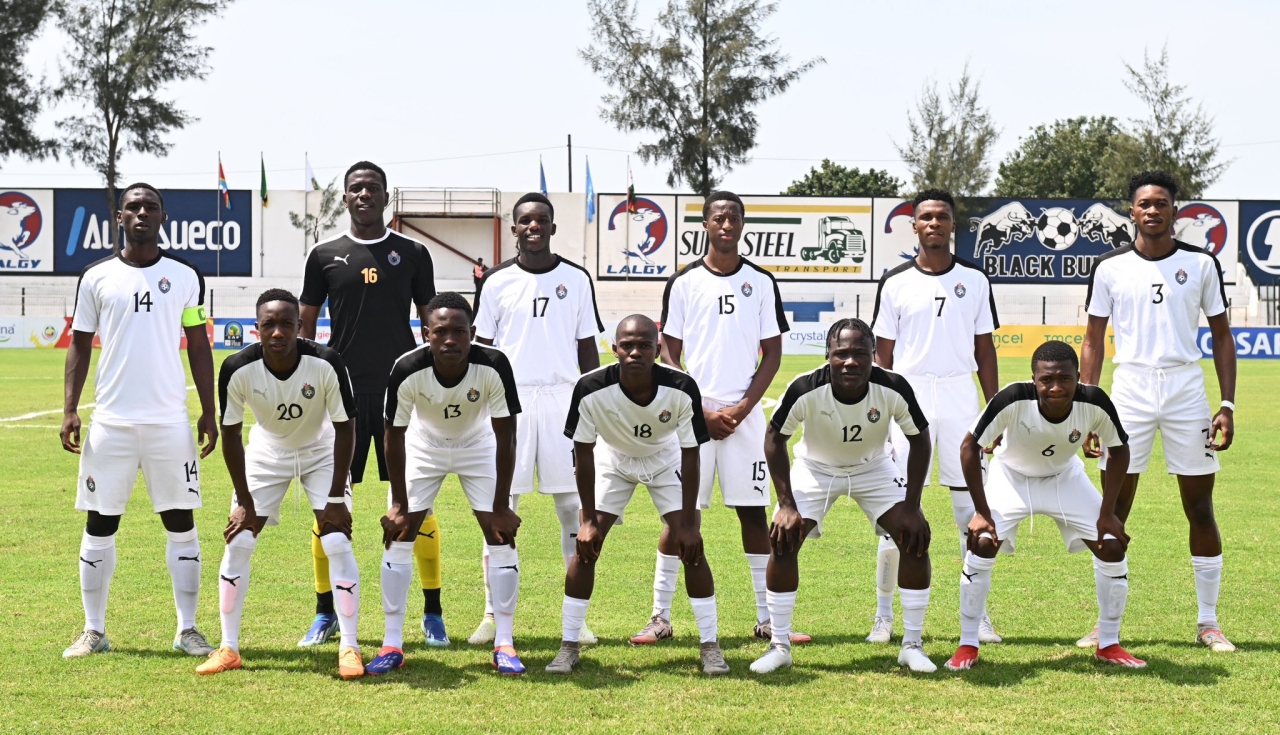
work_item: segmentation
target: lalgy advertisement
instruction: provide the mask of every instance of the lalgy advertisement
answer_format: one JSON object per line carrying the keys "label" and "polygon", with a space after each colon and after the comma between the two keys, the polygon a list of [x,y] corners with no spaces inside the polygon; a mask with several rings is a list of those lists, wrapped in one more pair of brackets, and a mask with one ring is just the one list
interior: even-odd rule
{"label": "lalgy advertisement", "polygon": [[54,207],[54,195],[52,190],[27,189],[23,190],[0,190],[0,274],[24,274],[52,272],[54,267],[53,249],[54,235],[53,219]]}

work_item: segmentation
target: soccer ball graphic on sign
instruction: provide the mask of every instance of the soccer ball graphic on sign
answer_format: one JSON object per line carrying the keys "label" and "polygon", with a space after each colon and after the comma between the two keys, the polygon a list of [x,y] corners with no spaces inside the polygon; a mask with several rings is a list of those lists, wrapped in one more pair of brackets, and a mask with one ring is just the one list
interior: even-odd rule
{"label": "soccer ball graphic on sign", "polygon": [[1076,218],[1072,210],[1060,207],[1044,208],[1035,223],[1035,229],[1037,237],[1044,246],[1052,250],[1060,251],[1069,248],[1076,240],[1079,234],[1079,230]]}

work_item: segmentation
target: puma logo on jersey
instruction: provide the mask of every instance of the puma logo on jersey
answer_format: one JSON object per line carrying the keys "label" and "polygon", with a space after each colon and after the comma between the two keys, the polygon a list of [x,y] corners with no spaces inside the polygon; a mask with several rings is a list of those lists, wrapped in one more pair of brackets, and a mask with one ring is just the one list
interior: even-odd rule
{"label": "puma logo on jersey", "polygon": [[1019,424],[1028,432],[1026,433],[1030,434],[1033,432],[1033,428],[1028,424],[1024,421],[1019,420]]}
{"label": "puma logo on jersey", "polygon": [[833,410],[820,410],[819,412],[820,416],[826,417],[834,421],[836,420],[836,412]]}
{"label": "puma logo on jersey", "polygon": [[265,399],[268,397],[266,392],[267,391],[255,388],[251,388],[252,393],[259,395]]}
{"label": "puma logo on jersey", "polygon": [[190,561],[201,562],[198,554],[195,556],[188,557],[180,556],[177,557],[178,561]]}
{"label": "puma logo on jersey", "polygon": [[188,488],[188,493],[192,493],[197,494],[198,497],[200,492],[196,489],[192,488]]}
{"label": "puma logo on jersey", "polygon": [[345,256],[333,256],[334,261],[340,261],[349,266],[348,258],[350,257],[349,254]]}
{"label": "puma logo on jersey", "polygon": [[762,497],[764,495],[765,489],[763,486],[753,486],[755,491],[759,493]]}
{"label": "puma logo on jersey", "polygon": [[91,567],[96,569],[97,567],[96,565],[104,559],[95,560],[91,561],[80,557],[80,561],[87,564]]}
{"label": "puma logo on jersey", "polygon": [[238,579],[240,579],[239,575],[233,578],[229,578],[223,575],[219,575],[221,580],[226,582],[233,586],[237,586],[236,583]]}
{"label": "puma logo on jersey", "polygon": [[333,584],[334,588],[348,593],[349,594],[354,594],[354,589],[357,585],[357,583],[353,583],[348,587],[344,587],[339,584]]}

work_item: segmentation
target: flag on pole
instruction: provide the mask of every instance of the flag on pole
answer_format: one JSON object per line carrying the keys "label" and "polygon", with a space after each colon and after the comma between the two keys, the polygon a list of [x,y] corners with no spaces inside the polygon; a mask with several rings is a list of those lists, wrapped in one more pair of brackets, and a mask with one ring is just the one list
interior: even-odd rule
{"label": "flag on pole", "polygon": [[304,153],[305,167],[305,174],[304,191],[316,191],[321,189],[317,179],[309,161],[309,157]]}
{"label": "flag on pole", "polygon": [[539,165],[540,173],[540,191],[543,196],[547,196],[547,187],[544,168],[540,157]]}
{"label": "flag on pole", "polygon": [[630,166],[629,157],[627,158],[627,174],[628,178],[627,199],[627,212],[634,215],[637,211],[636,205],[635,188]]}
{"label": "flag on pole", "polygon": [[265,163],[260,154],[261,175],[260,182],[260,194],[262,206],[264,207],[268,206],[268,189],[265,168]]}
{"label": "flag on pole", "polygon": [[593,221],[596,211],[595,192],[592,178],[589,166],[589,159],[587,159],[586,166],[586,192],[587,202],[586,206],[587,218],[588,223]]}
{"label": "flag on pole", "polygon": [[223,199],[223,206],[229,210],[231,209],[231,205],[229,195],[229,188],[219,153],[218,160],[218,187]]}

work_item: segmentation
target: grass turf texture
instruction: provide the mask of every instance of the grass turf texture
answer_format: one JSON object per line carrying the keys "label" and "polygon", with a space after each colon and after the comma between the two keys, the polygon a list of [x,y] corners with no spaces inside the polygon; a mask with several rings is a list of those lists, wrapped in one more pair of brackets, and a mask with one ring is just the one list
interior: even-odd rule
{"label": "grass turf texture", "polygon": [[[515,640],[530,673],[519,680],[496,676],[488,648],[464,643],[483,611],[479,533],[455,479],[445,485],[437,511],[443,532],[444,610],[454,647],[426,650],[417,627],[422,604],[414,577],[406,626],[407,667],[389,676],[346,683],[337,678],[337,640],[316,651],[295,648],[313,612],[308,509],[286,499],[282,524],[261,534],[241,636],[245,670],[205,678],[193,673],[198,660],[169,650],[175,624],[162,527],[139,483],[118,536],[119,559],[107,615],[112,652],[70,662],[59,657],[83,624],[75,562],[84,516],[73,510],[77,460],[58,445],[59,412],[0,424],[0,500],[6,533],[0,534],[0,657],[0,732],[60,728],[101,731],[319,731],[324,730],[565,731],[586,726],[607,731],[1036,730],[1264,731],[1280,726],[1276,610],[1280,597],[1280,569],[1272,562],[1280,514],[1270,488],[1280,428],[1280,364],[1241,361],[1236,445],[1225,455],[1216,498],[1226,557],[1220,619],[1240,652],[1216,655],[1194,644],[1196,607],[1184,520],[1173,479],[1154,470],[1143,478],[1131,522],[1131,591],[1121,641],[1150,665],[1140,672],[1103,667],[1073,644],[1096,620],[1090,555],[1067,555],[1051,521],[1021,528],[1018,554],[1000,558],[989,606],[1005,644],[985,647],[977,668],[957,676],[940,668],[958,642],[958,551],[947,491],[927,488],[924,508],[933,525],[934,589],[925,628],[925,649],[941,670],[933,676],[913,675],[896,665],[897,646],[863,643],[873,614],[875,537],[858,508],[842,500],[827,519],[827,535],[804,546],[795,628],[814,635],[815,644],[795,648],[795,668],[760,678],[747,669],[765,646],[750,637],[755,608],[735,517],[720,505],[706,512],[702,528],[717,584],[721,641],[733,674],[713,680],[699,674],[696,630],[681,583],[673,611],[676,639],[640,649],[625,642],[648,618],[658,516],[642,491],[607,542],[588,619],[602,644],[585,648],[582,667],[569,678],[542,673],[559,646],[563,572],[551,499],[537,495],[521,505],[521,590]],[[0,419],[60,408],[64,351],[6,351],[0,361]],[[217,572],[231,487],[219,452],[200,465],[205,507],[196,513],[205,562],[198,625],[216,645],[219,635]],[[379,538],[385,486],[367,481],[355,493],[355,548],[364,579],[360,636],[366,662],[380,646]],[[817,357],[787,357],[769,395],[776,399],[792,376],[820,363]],[[1003,359],[1000,366],[1004,382],[1028,377],[1027,359]],[[1205,362],[1210,396],[1218,395],[1211,363]],[[199,404],[190,392],[193,420]]]}

